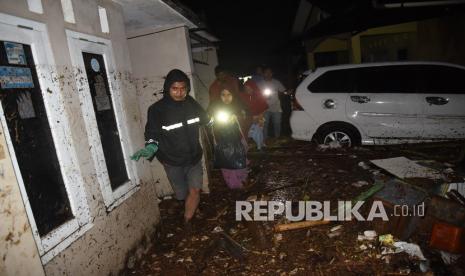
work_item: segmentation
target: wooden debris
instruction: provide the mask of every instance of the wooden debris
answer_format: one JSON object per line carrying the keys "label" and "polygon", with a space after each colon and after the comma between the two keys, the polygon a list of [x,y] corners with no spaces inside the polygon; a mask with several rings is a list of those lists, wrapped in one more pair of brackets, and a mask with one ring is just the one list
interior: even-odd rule
{"label": "wooden debris", "polygon": [[276,225],[274,229],[276,232],[280,232],[285,231],[298,229],[311,227],[321,225],[329,224],[331,222],[329,221],[322,220],[318,221],[306,221],[283,224],[280,224]]}

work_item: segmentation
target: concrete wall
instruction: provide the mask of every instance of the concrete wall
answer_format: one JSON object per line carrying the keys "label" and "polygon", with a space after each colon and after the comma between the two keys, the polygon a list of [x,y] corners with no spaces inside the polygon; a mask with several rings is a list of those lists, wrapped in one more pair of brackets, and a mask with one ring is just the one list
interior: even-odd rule
{"label": "concrete wall", "polygon": [[[176,68],[185,72],[191,80],[191,90],[190,95],[196,98],[197,94],[193,76],[194,70],[191,53],[188,31],[185,26],[172,26],[172,27],[161,29],[149,29],[143,30],[138,33],[131,33],[128,39],[129,51],[133,72],[138,93],[139,106],[141,113],[141,121],[144,126],[147,120],[147,111],[150,105],[162,98],[162,94],[164,78],[169,71]],[[157,195],[161,197],[174,193],[167,180],[165,172],[162,165],[156,160],[150,163],[153,178],[158,182],[155,187]],[[208,192],[208,183],[206,170],[204,173],[203,191]]]}
{"label": "concrete wall", "polygon": [[[111,40],[114,54],[116,70],[113,74],[121,84],[124,111],[124,123],[128,129],[129,137],[122,137],[130,143],[130,147],[136,149],[144,143],[141,119],[135,83],[132,75],[121,8],[112,1],[73,0],[73,4],[76,24],[64,23],[60,0],[42,0],[44,14],[29,13],[25,0],[1,0],[0,5],[0,12],[37,21],[46,24],[55,61],[57,65],[49,69],[53,73],[63,77],[58,80],[64,100],[63,104],[66,115],[71,125],[71,139],[78,156],[79,167],[83,177],[86,195],[93,221],[93,227],[44,266],[47,275],[100,275],[115,274],[123,268],[129,251],[137,246],[141,240],[150,240],[150,236],[159,220],[158,203],[150,168],[145,162],[139,162],[137,170],[141,181],[139,190],[108,214],[96,179],[96,173],[89,150],[89,146],[75,82],[75,77],[65,34],[66,29],[93,35]],[[6,155],[0,162],[0,170],[4,169],[3,177],[1,172],[0,219],[2,223],[0,235],[0,256],[9,255],[0,268],[0,274],[3,275],[2,267],[7,267],[7,275],[18,275],[14,269],[21,270],[26,274],[34,275],[28,267],[35,267],[35,272],[40,273],[41,267],[37,268],[37,251],[31,239],[31,234],[26,222],[25,211],[11,165],[11,159]],[[100,31],[97,4],[106,8],[110,27],[110,34],[105,34]],[[0,143],[5,153],[4,137],[0,135]]]}
{"label": "concrete wall", "polygon": [[[407,49],[408,55],[408,60],[441,61],[465,65],[465,53],[463,49],[465,46],[465,19],[459,15],[454,15],[420,21],[374,28],[368,30],[351,37],[346,49],[350,52],[350,57],[351,63],[360,63],[363,61],[370,61],[370,57],[375,56],[380,52],[384,52],[387,60],[396,60],[397,50],[403,49]],[[336,44],[334,39],[329,38],[323,41],[314,49],[308,52],[308,63],[310,68],[314,68],[315,64],[314,57],[314,52],[327,52],[345,48],[342,41]],[[311,44],[312,40],[306,43]]]}
{"label": "concrete wall", "polygon": [[445,17],[432,19],[418,22],[418,28],[417,37],[418,41],[417,54],[417,59],[448,62],[465,65],[465,51],[463,50],[465,47],[465,18],[461,15],[454,15]]}
{"label": "concrete wall", "polygon": [[206,109],[209,103],[209,88],[215,79],[214,69],[218,64],[218,60],[216,50],[215,48],[208,48],[193,52],[194,67],[195,71],[194,76],[194,83],[196,91],[196,98],[199,103]]}

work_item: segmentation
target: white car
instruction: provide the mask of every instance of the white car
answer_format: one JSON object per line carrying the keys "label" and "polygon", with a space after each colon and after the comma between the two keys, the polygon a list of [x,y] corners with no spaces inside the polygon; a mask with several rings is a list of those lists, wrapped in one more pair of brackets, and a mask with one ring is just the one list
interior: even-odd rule
{"label": "white car", "polygon": [[295,97],[297,102],[302,108],[293,111],[291,119],[292,135],[295,140],[315,140],[321,144],[337,144],[341,146],[410,143],[465,139],[465,67],[453,64],[433,62],[391,62],[389,63],[369,63],[332,66],[319,68],[309,73],[297,88]]}

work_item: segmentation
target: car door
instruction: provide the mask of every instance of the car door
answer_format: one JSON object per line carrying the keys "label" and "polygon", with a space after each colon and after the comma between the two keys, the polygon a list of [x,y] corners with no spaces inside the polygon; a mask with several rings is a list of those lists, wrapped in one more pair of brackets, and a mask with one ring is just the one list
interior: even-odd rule
{"label": "car door", "polygon": [[296,96],[299,103],[308,115],[316,121],[318,127],[327,122],[334,121],[345,121],[345,102],[347,101],[348,93],[353,90],[347,73],[349,69],[323,69],[323,71],[315,73],[315,76],[310,76],[300,85]]}
{"label": "car door", "polygon": [[359,126],[367,136],[372,138],[413,139],[420,139],[423,133],[422,106],[419,95],[416,94],[415,75],[412,67],[407,65],[383,65],[381,66],[372,66],[353,69],[355,81],[354,90],[347,101],[346,109],[348,118],[355,124]]}
{"label": "car door", "polygon": [[419,88],[421,92],[421,101],[424,107],[425,123],[425,128],[424,137],[430,139],[452,139],[465,138],[465,68],[442,65],[425,65],[418,68],[419,84]]}

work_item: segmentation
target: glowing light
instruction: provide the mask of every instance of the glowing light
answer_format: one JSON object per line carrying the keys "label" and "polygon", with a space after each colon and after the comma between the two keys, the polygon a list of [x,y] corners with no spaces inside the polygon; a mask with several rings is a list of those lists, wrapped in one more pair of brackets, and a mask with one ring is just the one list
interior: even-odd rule
{"label": "glowing light", "polygon": [[270,96],[272,94],[271,89],[267,88],[266,89],[265,88],[263,92],[265,96]]}
{"label": "glowing light", "polygon": [[224,111],[218,111],[215,117],[215,120],[221,123],[226,123],[230,120],[230,116],[231,117],[229,113]]}

